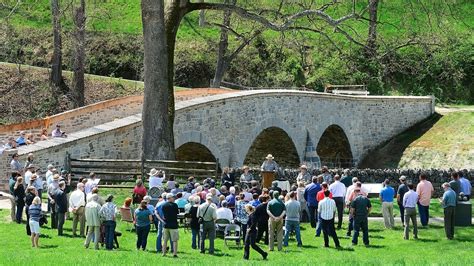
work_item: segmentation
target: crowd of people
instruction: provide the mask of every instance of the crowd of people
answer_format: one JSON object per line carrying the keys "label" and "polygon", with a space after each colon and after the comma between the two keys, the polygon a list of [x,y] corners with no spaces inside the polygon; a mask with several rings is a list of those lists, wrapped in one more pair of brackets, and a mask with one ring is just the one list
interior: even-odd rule
{"label": "crowd of people", "polygon": [[[72,235],[85,238],[84,245],[87,249],[92,241],[95,248],[102,242],[108,251],[116,248],[116,221],[119,213],[127,212],[132,219],[137,236],[136,250],[146,250],[149,234],[153,227],[157,230],[156,251],[164,256],[170,251],[173,257],[178,257],[179,227],[182,219],[192,232],[190,247],[212,255],[215,251],[214,242],[222,220],[226,220],[225,224],[236,224],[240,229],[239,241],[244,241],[244,259],[249,259],[251,247],[266,260],[268,255],[258,244],[268,245],[268,251],[280,250],[289,245],[290,235],[294,234],[298,248],[303,245],[300,229],[301,222],[308,220],[318,238],[323,234],[324,247],[329,247],[329,239],[333,238],[335,248],[341,248],[337,232],[342,228],[345,213],[344,209],[348,210],[348,223],[346,236],[351,237],[353,246],[358,244],[360,233],[365,246],[370,245],[368,229],[373,200],[380,200],[385,228],[391,229],[395,226],[393,206],[395,199],[399,206],[401,221],[404,227],[404,239],[408,239],[413,228],[413,238],[418,239],[417,214],[423,227],[429,225],[429,208],[434,189],[425,173],[420,175],[420,182],[416,185],[402,175],[399,180],[400,184],[395,191],[389,179],[385,180],[378,199],[369,199],[367,191],[357,177],[350,177],[346,172],[342,176],[330,174],[326,166],[321,175],[311,176],[306,166],[302,165],[295,184],[289,190],[281,189],[276,181],[267,187],[261,185],[245,166],[239,179],[225,167],[218,187],[214,179],[208,178],[201,182],[190,176],[182,188],[173,175],[166,176],[165,172],[154,168],[149,172],[148,186],[139,178],[132,192],[120,208],[114,203],[114,195],[100,195],[97,176],[92,172],[87,178],[81,176],[76,183],[72,182],[71,174],[65,171],[59,171],[52,165],[48,165],[44,181],[34,162],[34,155],[29,156],[26,163],[18,162],[18,155],[13,155],[11,163],[10,192],[12,196],[12,220],[22,224],[22,213],[26,212],[27,223],[26,232],[31,235],[32,247],[39,247],[40,223],[45,216],[41,209],[42,193],[46,193],[47,203],[52,228],[57,229],[59,236],[63,235],[64,220],[72,215]],[[443,184],[444,195],[439,199],[444,210],[446,239],[453,239],[455,209],[459,196],[471,197],[471,184],[461,173],[453,172],[451,182]],[[157,196],[148,194],[153,187],[165,192]],[[261,167],[265,169],[272,164],[267,161]]]}
{"label": "crowd of people", "polygon": [[41,129],[41,133],[36,136],[32,133],[26,133],[26,131],[20,131],[18,137],[10,136],[6,139],[0,147],[0,154],[2,154],[4,150],[14,149],[21,146],[33,144],[37,142],[37,141],[41,141],[46,140],[50,138],[62,138],[67,137],[67,134],[61,130],[61,125],[57,124],[53,130],[49,134],[46,128]]}

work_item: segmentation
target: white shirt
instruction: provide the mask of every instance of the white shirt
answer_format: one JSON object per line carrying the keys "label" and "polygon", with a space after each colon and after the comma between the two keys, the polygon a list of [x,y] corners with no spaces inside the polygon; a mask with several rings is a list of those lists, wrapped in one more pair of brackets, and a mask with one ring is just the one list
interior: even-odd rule
{"label": "white shirt", "polygon": [[345,200],[346,204],[348,204],[351,202],[348,202],[349,197],[352,193],[354,190],[356,186],[357,185],[353,184],[352,185],[348,187],[346,191]]}
{"label": "white shirt", "polygon": [[323,220],[331,220],[334,218],[334,214],[336,210],[336,205],[334,200],[329,198],[330,197],[325,197],[323,200],[318,203],[318,212]]}
{"label": "white shirt", "polygon": [[86,203],[85,200],[85,196],[83,191],[77,189],[70,194],[69,203],[69,208],[71,212],[74,208],[76,209],[82,206],[85,207]]}
{"label": "white shirt", "polygon": [[344,184],[337,180],[329,186],[329,189],[332,194],[333,198],[336,197],[344,197],[346,192],[346,188]]}
{"label": "white shirt", "polygon": [[150,176],[149,181],[149,186],[150,188],[155,187],[161,187],[162,185],[163,179],[165,178],[161,178],[157,176]]}
{"label": "white shirt", "polygon": [[53,181],[53,175],[52,171],[48,170],[45,175],[46,180],[47,184],[48,188],[49,186]]}
{"label": "white shirt", "polygon": [[250,202],[253,198],[253,195],[249,192],[246,191],[242,193],[244,193],[244,201]]}
{"label": "white shirt", "polygon": [[221,207],[216,210],[216,213],[217,219],[226,219],[230,222],[232,222],[233,218],[233,216],[232,211],[228,208]]}
{"label": "white shirt", "polygon": [[84,192],[87,194],[91,193],[93,188],[98,186],[98,184],[100,180],[101,179],[91,179],[89,180],[88,180],[84,187]]}
{"label": "white shirt", "polygon": [[30,186],[30,181],[33,174],[30,170],[27,170],[24,175],[24,180],[27,187]]}

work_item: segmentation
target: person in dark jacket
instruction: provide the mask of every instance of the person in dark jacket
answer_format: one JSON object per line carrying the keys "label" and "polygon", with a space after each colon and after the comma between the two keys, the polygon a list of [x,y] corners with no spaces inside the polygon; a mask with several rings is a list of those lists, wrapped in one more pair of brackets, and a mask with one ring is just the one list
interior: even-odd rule
{"label": "person in dark jacket", "polygon": [[39,197],[35,197],[32,202],[32,203],[29,207],[28,213],[29,213],[30,218],[29,223],[31,234],[31,238],[32,246],[37,248],[39,247],[38,240],[39,242],[40,226],[39,221],[40,221],[42,213],[41,212],[41,200]]}
{"label": "person in dark jacket", "polygon": [[189,200],[192,205],[192,206],[189,211],[191,219],[190,222],[190,226],[192,234],[192,249],[197,249],[198,245],[199,242],[200,244],[200,232],[199,234],[200,229],[200,225],[198,222],[197,211],[198,213],[198,208],[200,204],[200,197],[198,196],[192,196]]}
{"label": "person in dark jacket", "polygon": [[318,206],[317,197],[316,199],[317,193],[321,190],[321,186],[318,182],[318,177],[314,176],[312,178],[312,183],[307,185],[304,192],[304,197],[306,201],[309,211],[309,215],[310,223],[312,228],[316,228],[316,222],[318,218],[318,214],[317,212]]}
{"label": "person in dark jacket", "polygon": [[17,205],[16,214],[16,222],[21,225],[22,220],[22,216],[23,210],[25,203],[25,189],[23,183],[23,177],[19,176],[17,179],[13,189],[13,196],[15,197],[16,207]]}
{"label": "person in dark jacket", "polygon": [[34,187],[33,186],[29,186],[26,190],[25,205],[25,211],[27,219],[26,228],[27,235],[31,235],[31,232],[29,224],[30,217],[29,214],[29,205],[30,207],[32,203],[34,198],[37,196],[37,193]]}
{"label": "person in dark jacket", "polygon": [[258,217],[256,216],[254,207],[250,205],[245,205],[245,210],[249,216],[249,218],[247,224],[248,225],[247,230],[245,241],[244,254],[244,259],[247,260],[249,259],[250,251],[250,247],[251,247],[255,250],[262,255],[263,259],[266,260],[268,255],[268,253],[264,251],[256,244],[257,234]]}
{"label": "person in dark jacket", "polygon": [[56,190],[55,196],[57,219],[57,223],[58,235],[61,236],[63,235],[63,227],[65,220],[65,215],[68,209],[67,208],[68,201],[67,198],[67,194],[65,190],[66,186],[65,182],[61,181],[60,183],[59,181],[59,188],[60,189]]}
{"label": "person in dark jacket", "polygon": [[261,238],[262,239],[264,232],[265,234],[264,242],[267,246],[269,237],[268,232],[268,223],[269,217],[267,212],[268,196],[259,196],[259,202],[260,200],[261,204],[257,206],[254,214],[256,219],[258,222],[258,232],[256,240],[256,242],[260,242]]}

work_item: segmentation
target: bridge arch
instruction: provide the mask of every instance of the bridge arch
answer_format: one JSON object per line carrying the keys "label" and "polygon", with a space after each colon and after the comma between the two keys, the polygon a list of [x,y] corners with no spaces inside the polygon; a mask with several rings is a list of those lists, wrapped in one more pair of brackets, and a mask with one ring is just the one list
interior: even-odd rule
{"label": "bridge arch", "polygon": [[353,152],[350,140],[346,134],[347,130],[346,132],[340,125],[336,124],[332,124],[327,126],[320,136],[316,147],[316,151],[321,160],[322,165],[327,165],[330,167],[353,167]]}
{"label": "bridge arch", "polygon": [[[215,145],[213,141],[199,131],[188,131],[175,135],[175,141],[176,155],[177,159],[196,158],[203,158],[207,160],[199,159],[201,161],[213,160],[218,159],[221,161],[227,159],[227,157],[223,158],[220,149]],[[192,156],[191,152],[195,152],[198,153]]]}
{"label": "bridge arch", "polygon": [[193,142],[188,142],[176,148],[176,160],[183,161],[196,161],[211,162],[216,160],[216,158],[209,149],[205,146],[199,143]]}
{"label": "bridge arch", "polygon": [[300,161],[296,147],[293,141],[285,131],[277,127],[270,127],[265,129],[256,137],[245,156],[244,164],[256,166],[261,164],[267,154],[272,154],[280,165],[286,167],[298,167]]}
{"label": "bridge arch", "polygon": [[[258,123],[254,129],[246,134],[246,136],[241,139],[239,145],[235,145],[234,148],[237,154],[236,163],[238,167],[248,162],[252,162],[247,160],[247,156],[251,150],[252,147],[259,138],[264,140],[266,138],[274,134],[285,139],[286,147],[290,147],[285,150],[290,150],[292,155],[284,161],[292,162],[290,166],[297,165],[301,162],[304,150],[305,130],[303,129],[299,131],[295,130],[282,120],[277,117],[268,118]],[[263,156],[257,155],[253,157],[260,156],[259,161],[260,165],[263,161],[265,156],[269,153],[271,153],[271,149],[267,152],[264,148],[262,152]],[[273,157],[274,155],[276,161],[281,164],[281,158],[278,158],[278,152],[274,152]],[[264,145],[268,146],[268,142]],[[283,163],[282,166],[286,166]]]}

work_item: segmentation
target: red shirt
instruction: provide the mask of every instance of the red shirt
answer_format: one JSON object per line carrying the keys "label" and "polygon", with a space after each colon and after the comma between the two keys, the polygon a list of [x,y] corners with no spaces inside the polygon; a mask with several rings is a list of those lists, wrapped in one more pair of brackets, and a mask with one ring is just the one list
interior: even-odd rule
{"label": "red shirt", "polygon": [[133,191],[133,193],[137,195],[137,202],[134,203],[140,203],[143,199],[145,195],[146,197],[147,192],[145,187],[144,186],[138,187],[136,185]]}
{"label": "red shirt", "polygon": [[[322,190],[318,192],[316,198],[318,202],[324,199],[325,195],[324,194],[324,190]],[[329,198],[333,199],[331,198],[333,197],[331,192],[330,191]]]}

